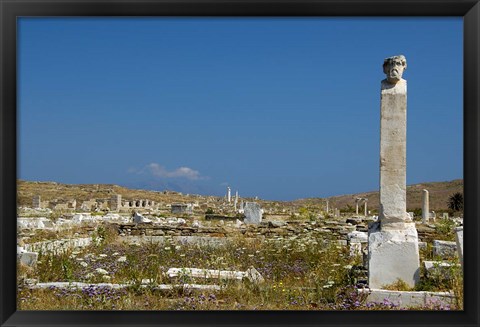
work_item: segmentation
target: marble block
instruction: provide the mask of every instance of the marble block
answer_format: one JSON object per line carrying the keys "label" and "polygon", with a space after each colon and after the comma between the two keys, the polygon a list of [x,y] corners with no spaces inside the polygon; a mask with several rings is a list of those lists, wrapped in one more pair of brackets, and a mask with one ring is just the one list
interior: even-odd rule
{"label": "marble block", "polygon": [[381,230],[378,223],[374,223],[369,230],[369,261],[369,287],[379,289],[386,285],[397,282],[399,278],[412,288],[419,281],[420,273],[420,266],[417,230],[413,224],[407,228],[399,230]]}

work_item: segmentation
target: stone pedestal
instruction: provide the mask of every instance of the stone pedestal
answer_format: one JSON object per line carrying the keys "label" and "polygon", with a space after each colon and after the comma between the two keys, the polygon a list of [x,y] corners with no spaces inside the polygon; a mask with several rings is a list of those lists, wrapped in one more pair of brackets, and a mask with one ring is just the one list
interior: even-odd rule
{"label": "stone pedestal", "polygon": [[407,99],[407,82],[401,78],[406,65],[406,60],[404,56],[396,56],[385,59],[383,69],[387,77],[381,84],[380,157],[380,206],[378,223],[373,224],[369,230],[369,288],[380,288],[401,280],[413,287],[419,279],[420,268],[417,231],[411,217],[406,213],[406,131]]}
{"label": "stone pedestal", "polygon": [[420,273],[418,239],[418,235],[414,224],[407,228],[400,230],[381,230],[378,222],[373,224],[369,230],[368,243],[369,241],[369,254],[368,258],[369,264],[369,287],[375,289],[381,289],[383,286],[395,283],[399,278],[412,288],[419,280]]}

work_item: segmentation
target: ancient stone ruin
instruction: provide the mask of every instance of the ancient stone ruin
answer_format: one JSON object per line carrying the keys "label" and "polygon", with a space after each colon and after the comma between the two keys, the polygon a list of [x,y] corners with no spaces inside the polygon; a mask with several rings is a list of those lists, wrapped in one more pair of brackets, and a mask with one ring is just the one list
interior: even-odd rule
{"label": "ancient stone ruin", "polygon": [[255,202],[246,202],[244,206],[244,212],[245,218],[244,222],[246,223],[253,224],[258,224],[261,222],[262,218],[262,210],[259,204]]}
{"label": "ancient stone ruin", "polygon": [[424,224],[428,222],[430,217],[429,208],[429,194],[428,190],[424,189],[422,192],[423,197],[422,210],[422,221]]}
{"label": "ancient stone ruin", "polygon": [[182,203],[176,203],[171,205],[171,213],[174,214],[193,214],[193,204],[189,203],[186,204]]}
{"label": "ancient stone ruin", "polygon": [[395,283],[401,280],[412,287],[418,282],[420,275],[418,236],[414,222],[406,210],[406,124],[407,102],[407,84],[402,75],[407,66],[405,57],[401,55],[386,58],[383,65],[383,70],[387,77],[381,83],[380,161],[380,200],[379,221],[371,226],[369,230],[369,260],[368,264],[370,288],[381,288],[386,285]]}
{"label": "ancient stone ruin", "polygon": [[121,211],[127,211],[131,209],[136,209],[140,208],[149,209],[156,209],[156,202],[148,199],[142,199],[122,200],[122,195],[117,194],[108,199],[91,199],[83,201],[78,207],[76,199],[66,200],[59,200],[41,201],[41,196],[37,195],[32,198],[32,208],[39,209],[43,209],[48,208],[53,210],[74,211],[78,209],[86,212],[89,211],[94,211],[105,210],[118,212]]}
{"label": "ancient stone ruin", "polygon": [[367,207],[368,199],[366,198],[357,198],[355,199],[356,211],[356,215],[360,214],[359,213],[359,206],[363,201],[364,207],[364,216],[366,217],[368,213]]}

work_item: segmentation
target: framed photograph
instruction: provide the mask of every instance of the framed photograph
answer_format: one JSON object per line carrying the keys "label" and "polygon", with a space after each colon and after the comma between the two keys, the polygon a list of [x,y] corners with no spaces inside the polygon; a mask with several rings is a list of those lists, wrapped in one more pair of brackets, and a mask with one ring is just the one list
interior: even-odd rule
{"label": "framed photograph", "polygon": [[275,1],[95,1],[1,1],[1,129],[0,326],[74,325],[161,325],[184,326],[211,325],[368,325],[374,324],[479,326],[478,209],[480,6],[477,1]]}

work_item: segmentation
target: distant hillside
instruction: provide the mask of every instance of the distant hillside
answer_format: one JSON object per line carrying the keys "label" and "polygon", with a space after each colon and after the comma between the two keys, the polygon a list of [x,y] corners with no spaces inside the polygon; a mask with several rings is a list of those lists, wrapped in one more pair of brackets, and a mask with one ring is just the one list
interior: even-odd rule
{"label": "distant hillside", "polygon": [[[206,198],[221,198],[215,197],[192,195],[184,195],[180,193],[168,191],[154,191],[130,189],[112,184],[64,184],[53,182],[35,182],[18,180],[18,206],[31,206],[33,196],[40,195],[42,200],[71,200],[76,199],[78,203],[92,199],[109,199],[116,194],[120,194],[124,200],[147,199],[159,202],[171,203],[178,202],[190,202],[201,201]],[[422,207],[422,189],[428,189],[430,196],[430,210],[443,211],[448,209],[448,197],[457,192],[463,193],[463,179],[446,182],[434,182],[418,184],[407,186],[407,210],[411,211]],[[354,194],[335,196],[329,198],[330,208],[346,209],[349,205],[355,209],[355,197],[368,198],[368,210],[378,210],[379,204],[379,193],[377,191]],[[325,203],[325,199],[317,198],[308,198],[283,203],[288,206],[297,207],[310,205],[320,207]],[[267,202],[272,204],[281,201],[261,201],[265,206]],[[363,212],[362,206],[359,212]]]}
{"label": "distant hillside", "polygon": [[[407,211],[413,211],[414,209],[422,207],[422,190],[426,188],[429,192],[429,200],[430,210],[437,211],[446,211],[448,208],[448,198],[453,194],[457,192],[463,193],[463,179],[456,180],[443,182],[431,182],[411,185],[407,186]],[[379,206],[379,191],[369,192],[329,197],[330,207],[345,208],[349,205],[355,208],[355,198],[368,198],[368,208],[374,210],[378,210]],[[313,204],[318,201],[325,201],[320,199],[304,199],[295,201],[306,204]],[[363,207],[361,207],[360,212],[363,212]]]}
{"label": "distant hillside", "polygon": [[17,183],[17,205],[22,206],[31,206],[33,196],[40,195],[42,201],[51,201],[56,199],[61,200],[71,200],[76,199],[78,203],[92,199],[109,199],[116,194],[122,195],[123,200],[148,199],[158,202],[175,202],[194,201],[198,197],[194,195],[187,196],[177,192],[169,191],[153,191],[130,189],[121,186],[110,184],[64,184],[53,182],[36,182],[19,180]]}

